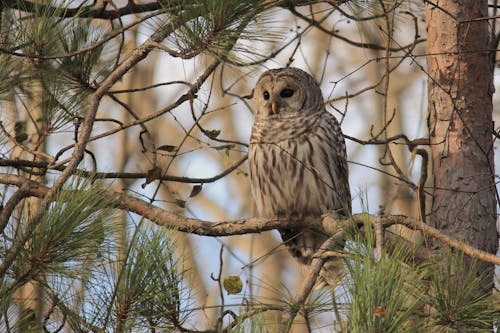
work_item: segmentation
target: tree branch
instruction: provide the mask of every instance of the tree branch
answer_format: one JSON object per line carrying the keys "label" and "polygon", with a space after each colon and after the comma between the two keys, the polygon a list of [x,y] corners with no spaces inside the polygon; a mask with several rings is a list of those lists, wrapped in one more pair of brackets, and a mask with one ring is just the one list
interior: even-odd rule
{"label": "tree branch", "polygon": [[46,5],[42,3],[37,3],[30,1],[11,0],[5,2],[5,5],[13,9],[28,12],[57,13],[57,16],[62,18],[81,17],[89,17],[97,19],[113,19],[132,14],[137,14],[154,11],[161,9],[160,2],[144,4],[137,4],[133,1],[128,1],[126,5],[117,9],[105,10],[105,8],[92,5],[86,6],[80,6],[72,8],[68,8],[61,6]]}
{"label": "tree branch", "polygon": [[322,268],[327,258],[323,254],[337,244],[338,239],[345,238],[345,232],[341,230],[324,242],[315,254],[310,266],[307,274],[299,290],[294,298],[294,303],[290,304],[290,309],[287,313],[287,315],[284,319],[286,323],[285,332],[289,332],[291,328],[293,321],[300,309],[305,303],[315,284]]}
{"label": "tree branch", "polygon": [[[268,218],[258,217],[229,221],[213,222],[191,218],[162,209],[145,201],[126,194],[106,190],[105,195],[115,198],[115,208],[122,209],[135,213],[161,226],[171,228],[183,232],[203,236],[209,236],[216,237],[249,234],[284,228],[294,228],[303,227],[300,220],[290,221],[286,218],[272,217]],[[500,266],[500,257],[470,246],[463,242],[455,239],[422,222],[403,215],[387,215],[381,216],[365,213],[354,214],[350,219],[336,220],[327,215],[321,221],[310,223],[308,227],[321,229],[330,235],[338,232],[339,226],[355,224],[361,226],[368,221],[374,226],[378,220],[384,228],[396,224],[404,225],[410,228],[419,230],[449,246],[459,250],[474,258]],[[19,176],[0,173],[0,183],[20,187],[27,181],[29,184],[29,192],[31,196],[45,197],[51,188]]]}
{"label": "tree branch", "polygon": [[29,182],[24,182],[19,187],[17,191],[12,194],[12,195],[6,203],[4,207],[1,207],[0,218],[0,233],[3,233],[5,228],[12,213],[21,200],[25,198],[29,195]]}
{"label": "tree branch", "polygon": [[[243,164],[247,160],[247,156],[245,156],[220,173],[214,176],[206,178],[198,178],[178,176],[160,174],[157,178],[151,180],[170,181],[184,183],[192,183],[197,184],[214,182],[224,177],[232,172]],[[52,167],[49,162],[40,161],[20,160],[0,159],[0,166],[6,166],[20,168],[34,168],[50,170],[64,171],[66,167],[63,165],[56,165]],[[148,173],[140,172],[91,172],[84,170],[79,170],[78,168],[77,173],[86,177],[90,176],[103,179],[144,179],[148,178]],[[29,172],[27,169],[25,172]]]}
{"label": "tree branch", "polygon": [[365,49],[380,50],[388,50],[392,52],[397,52],[406,50],[409,48],[413,48],[415,45],[426,41],[425,38],[416,39],[411,43],[405,46],[391,47],[387,48],[386,46],[371,43],[357,42],[350,39],[337,33],[336,33],[334,29],[330,30],[325,28],[317,21],[299,13],[294,7],[290,7],[289,9],[292,14],[305,21],[309,24],[315,27],[324,33],[333,37],[341,40],[353,46]]}
{"label": "tree branch", "polygon": [[[177,107],[196,96],[196,94],[202,85],[206,80],[215,70],[221,62],[219,59],[215,59],[204,71],[191,86],[189,90],[178,98],[175,102],[157,111],[142,118],[123,124],[116,128],[101,133],[89,138],[89,142],[97,140],[106,137],[130,127],[146,123],[155,119],[166,113],[170,112]],[[61,148],[55,156],[56,161],[63,153],[72,148],[76,144],[72,144],[65,147]]]}
{"label": "tree branch", "polygon": [[[49,13],[57,16],[61,18],[84,17],[90,17],[96,19],[117,19],[127,15],[144,13],[161,10],[166,11],[173,11],[184,5],[190,4],[186,1],[175,2],[168,8],[167,3],[161,4],[160,1],[143,4],[137,4],[133,1],[127,1],[127,4],[119,8],[108,10],[105,9],[106,6],[95,6],[94,4],[86,6],[81,6],[70,8],[63,6],[59,6],[47,5],[26,0],[23,1],[15,0],[6,1],[4,5],[10,8],[26,12],[34,12]],[[315,4],[328,1],[324,0],[268,0],[263,2],[263,7],[266,9],[274,7],[302,6]],[[348,0],[332,1],[337,5],[350,1]]]}

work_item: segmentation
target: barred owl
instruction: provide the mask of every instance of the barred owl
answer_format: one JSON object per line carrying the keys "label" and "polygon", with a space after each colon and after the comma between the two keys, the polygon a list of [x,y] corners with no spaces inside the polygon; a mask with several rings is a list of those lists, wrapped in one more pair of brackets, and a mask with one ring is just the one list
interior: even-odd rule
{"label": "barred owl", "polygon": [[[267,217],[282,217],[301,220],[305,228],[284,229],[280,231],[283,241],[291,254],[304,264],[311,264],[312,256],[329,236],[306,229],[307,221],[313,218],[319,218],[326,211],[335,211],[339,217],[347,217],[351,212],[351,204],[344,138],[336,118],[326,111],[320,87],[310,75],[297,68],[282,68],[267,71],[260,76],[254,91],[255,108],[254,113],[255,119],[251,134],[248,158],[252,193],[256,204],[258,216]],[[342,263],[329,261],[331,265],[339,267]]]}

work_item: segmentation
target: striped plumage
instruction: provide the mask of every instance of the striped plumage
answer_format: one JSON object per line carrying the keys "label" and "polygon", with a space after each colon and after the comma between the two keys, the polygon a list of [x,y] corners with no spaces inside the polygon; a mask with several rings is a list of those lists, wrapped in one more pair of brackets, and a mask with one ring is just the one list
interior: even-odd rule
{"label": "striped plumage", "polygon": [[[341,216],[348,216],[351,211],[351,200],[348,181],[348,172],[344,138],[336,118],[326,111],[319,86],[310,75],[297,68],[283,68],[270,70],[262,74],[257,83],[254,92],[254,98],[256,103],[255,118],[250,141],[249,156],[249,166],[252,192],[259,216],[275,216],[300,219],[307,223],[308,218],[316,218],[328,211],[336,211]],[[309,230],[293,229],[280,230],[283,240],[292,254],[305,264],[309,264],[314,253],[327,237]]]}

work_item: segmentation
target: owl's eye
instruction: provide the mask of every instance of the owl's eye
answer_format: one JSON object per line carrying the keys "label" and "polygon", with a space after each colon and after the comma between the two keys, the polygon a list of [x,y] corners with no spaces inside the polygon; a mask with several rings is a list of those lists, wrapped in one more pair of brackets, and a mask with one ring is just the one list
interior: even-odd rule
{"label": "owl's eye", "polygon": [[283,89],[280,93],[280,96],[283,98],[287,98],[291,97],[294,93],[294,91],[293,90],[289,88],[287,88]]}
{"label": "owl's eye", "polygon": [[270,95],[268,91],[264,91],[263,93],[263,97],[266,101],[267,100],[270,98]]}

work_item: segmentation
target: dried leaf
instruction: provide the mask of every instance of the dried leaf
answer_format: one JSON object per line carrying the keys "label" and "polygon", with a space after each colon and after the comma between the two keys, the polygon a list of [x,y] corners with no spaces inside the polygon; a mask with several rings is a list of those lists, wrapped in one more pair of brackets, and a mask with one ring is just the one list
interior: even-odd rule
{"label": "dried leaf", "polygon": [[185,208],[186,206],[186,202],[185,200],[177,199],[175,200],[175,204],[181,208]]}
{"label": "dried leaf", "polygon": [[209,138],[214,139],[218,137],[221,132],[220,130],[215,129],[213,130],[206,130],[205,133]]}
{"label": "dried leaf", "polygon": [[157,147],[157,150],[160,150],[170,152],[175,151],[177,147],[172,145],[164,145]]}
{"label": "dried leaf", "polygon": [[19,143],[21,143],[29,138],[26,132],[26,122],[19,121],[17,122],[16,122],[14,127],[15,135],[15,140]]}
{"label": "dried leaf", "polygon": [[16,142],[21,143],[27,140],[28,138],[28,137],[27,133],[19,133],[21,134],[16,134],[15,137]]}
{"label": "dried leaf", "polygon": [[386,315],[386,311],[385,308],[381,306],[378,306],[375,308],[374,315],[380,317],[384,317],[385,319]]}
{"label": "dried leaf", "polygon": [[236,146],[233,144],[228,144],[226,145],[225,145],[213,147],[212,148],[216,150],[224,150],[224,149],[228,150],[233,148]]}
{"label": "dried leaf", "polygon": [[199,194],[202,190],[202,185],[200,184],[196,185],[194,185],[191,192],[189,198],[194,197]]}
{"label": "dried leaf", "polygon": [[147,171],[146,180],[145,184],[148,184],[157,179],[161,178],[163,172],[162,169],[157,166],[156,166],[151,169]]}

